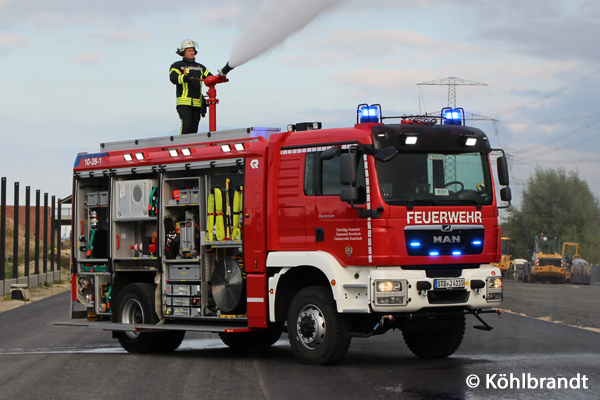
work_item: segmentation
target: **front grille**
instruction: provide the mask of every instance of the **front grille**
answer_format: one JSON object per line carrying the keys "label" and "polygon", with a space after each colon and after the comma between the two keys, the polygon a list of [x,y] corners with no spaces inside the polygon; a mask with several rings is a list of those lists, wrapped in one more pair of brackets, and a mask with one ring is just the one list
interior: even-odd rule
{"label": "front grille", "polygon": [[550,266],[561,267],[561,260],[559,259],[539,259],[539,266]]}
{"label": "front grille", "polygon": [[466,290],[442,290],[438,291],[428,291],[427,296],[430,304],[444,304],[461,303],[465,303],[468,301],[470,293]]}
{"label": "front grille", "polygon": [[450,225],[433,225],[422,228],[413,226],[405,227],[405,245],[409,256],[454,256],[482,254],[484,245],[484,229],[476,225],[474,229],[471,225],[461,228],[461,225],[456,225],[454,228]]}
{"label": "front grille", "polygon": [[460,277],[462,274],[462,269],[426,269],[426,276],[429,278],[453,278]]}

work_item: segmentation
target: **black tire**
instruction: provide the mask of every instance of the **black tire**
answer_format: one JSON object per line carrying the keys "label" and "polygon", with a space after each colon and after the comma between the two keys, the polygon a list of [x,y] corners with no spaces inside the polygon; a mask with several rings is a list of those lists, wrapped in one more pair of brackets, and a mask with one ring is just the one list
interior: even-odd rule
{"label": "black tire", "polygon": [[443,328],[426,330],[403,330],[404,341],[413,354],[421,358],[431,359],[436,358],[445,358],[453,354],[459,348],[463,338],[465,330],[465,319],[464,315],[458,315],[451,318],[447,321],[450,325]]}
{"label": "black tire", "polygon": [[[113,317],[114,322],[126,324],[155,324],[160,321],[155,311],[155,307],[154,294],[156,285],[147,283],[133,283],[124,287],[118,298]],[[143,353],[163,351],[162,347],[166,332],[136,332],[126,331],[124,332],[117,332],[116,335],[122,347],[127,351],[131,353]],[[164,348],[172,348],[173,344],[169,345]]]}
{"label": "black tire", "polygon": [[220,331],[219,336],[225,345],[226,344],[230,349],[239,350],[255,348],[264,348],[269,347],[278,341],[282,334],[283,328],[280,324],[276,324],[265,330],[249,332],[228,333]]}
{"label": "black tire", "polygon": [[162,337],[160,339],[160,344],[156,351],[156,352],[160,352],[164,353],[171,352],[175,351],[181,344],[185,336],[185,331],[166,331],[168,332],[163,332],[156,334]]}
{"label": "black tire", "polygon": [[303,289],[293,298],[288,313],[287,329],[290,344],[294,353],[301,363],[312,365],[331,365],[340,361],[346,354],[350,346],[351,338],[348,334],[350,330],[350,323],[347,317],[338,313],[336,309],[336,305],[331,292],[328,288],[316,286]]}

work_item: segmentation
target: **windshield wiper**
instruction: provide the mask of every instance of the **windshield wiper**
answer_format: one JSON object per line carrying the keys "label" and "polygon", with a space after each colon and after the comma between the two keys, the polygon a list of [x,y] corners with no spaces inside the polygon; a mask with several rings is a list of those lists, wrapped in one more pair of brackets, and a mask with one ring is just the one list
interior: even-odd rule
{"label": "windshield wiper", "polygon": [[413,206],[418,205],[426,204],[427,205],[432,205],[437,206],[438,204],[432,199],[412,199],[408,200],[400,201],[403,203],[408,203],[407,206],[411,210]]}

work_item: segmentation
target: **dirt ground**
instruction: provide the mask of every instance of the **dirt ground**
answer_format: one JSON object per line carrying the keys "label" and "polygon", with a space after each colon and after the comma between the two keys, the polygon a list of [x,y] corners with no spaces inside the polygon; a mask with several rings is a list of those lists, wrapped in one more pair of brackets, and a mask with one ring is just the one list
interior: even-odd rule
{"label": "dirt ground", "polygon": [[51,296],[57,294],[70,290],[71,286],[69,273],[63,270],[61,277],[61,283],[53,283],[48,286],[43,285],[29,289],[30,300],[26,302],[22,300],[12,300],[10,293],[6,296],[0,296],[0,312],[2,312],[13,309],[18,307],[25,306],[33,302],[41,300]]}

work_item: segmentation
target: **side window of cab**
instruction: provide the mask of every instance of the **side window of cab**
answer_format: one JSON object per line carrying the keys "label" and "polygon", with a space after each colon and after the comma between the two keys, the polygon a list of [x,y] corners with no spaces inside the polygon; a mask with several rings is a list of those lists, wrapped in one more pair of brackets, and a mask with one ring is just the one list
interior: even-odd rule
{"label": "side window of cab", "polygon": [[[345,185],[340,184],[340,160],[339,156],[328,160],[321,160],[320,157],[321,152],[306,153],[305,166],[304,192],[306,196],[339,196],[341,190]],[[362,159],[359,155],[357,167],[357,186],[359,194],[359,199],[355,204],[364,204],[366,201],[366,183],[364,165]]]}

